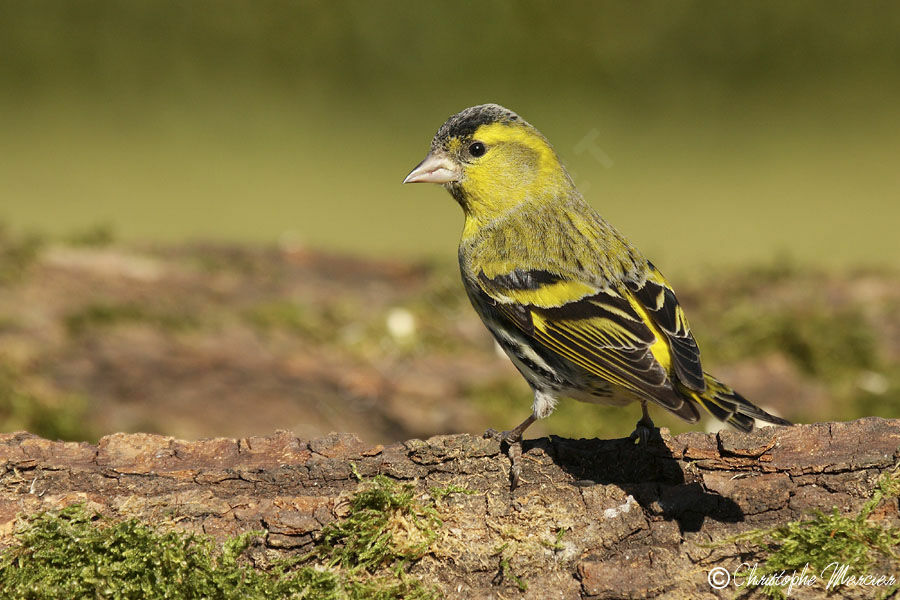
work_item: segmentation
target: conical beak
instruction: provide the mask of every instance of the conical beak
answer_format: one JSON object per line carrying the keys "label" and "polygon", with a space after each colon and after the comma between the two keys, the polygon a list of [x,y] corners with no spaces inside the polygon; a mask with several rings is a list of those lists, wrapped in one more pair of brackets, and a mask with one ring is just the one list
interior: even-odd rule
{"label": "conical beak", "polygon": [[433,152],[428,154],[424,160],[406,176],[403,183],[435,183],[442,184],[457,181],[459,180],[459,169],[449,158],[442,154]]}

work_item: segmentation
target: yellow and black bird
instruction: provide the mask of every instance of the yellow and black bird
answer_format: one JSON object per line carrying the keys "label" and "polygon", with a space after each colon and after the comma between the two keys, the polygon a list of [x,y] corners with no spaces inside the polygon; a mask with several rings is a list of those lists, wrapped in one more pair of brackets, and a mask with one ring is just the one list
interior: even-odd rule
{"label": "yellow and black bird", "polygon": [[433,138],[429,155],[404,179],[404,183],[441,183],[464,210],[465,222],[458,253],[463,283],[472,305],[508,356],[534,390],[532,414],[510,432],[488,432],[509,444],[514,488],[520,475],[521,435],[535,420],[550,415],[560,397],[611,405],[640,402],[644,414],[632,436],[645,443],[653,428],[646,406],[652,401],[689,422],[699,421],[698,406],[738,429],[750,432],[756,419],[776,424],[791,424],[759,408],[702,369],[699,350],[687,320],[670,285],[656,267],[586,203],[545,136],[515,113],[494,103],[468,108],[446,120]]}

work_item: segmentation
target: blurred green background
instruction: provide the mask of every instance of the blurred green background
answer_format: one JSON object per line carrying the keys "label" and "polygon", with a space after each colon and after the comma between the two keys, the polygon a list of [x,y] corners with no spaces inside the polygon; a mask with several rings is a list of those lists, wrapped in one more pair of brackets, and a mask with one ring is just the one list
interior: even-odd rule
{"label": "blurred green background", "polygon": [[[499,355],[466,301],[453,266],[463,215],[446,193],[437,187],[399,184],[426,153],[432,135],[447,117],[469,105],[496,101],[520,113],[550,138],[588,200],[653,259],[674,283],[704,350],[704,364],[760,404],[798,421],[900,415],[900,9],[898,2],[767,1],[537,2],[383,2],[0,0],[0,430],[23,428],[56,438],[89,439],[114,431],[156,431],[186,437],[263,434],[284,426],[308,437],[348,429],[373,442],[515,424],[528,412],[528,387]],[[617,437],[627,434],[639,413],[564,402],[557,413],[529,433]],[[662,416],[658,422],[683,430],[690,427]]]}
{"label": "blurred green background", "polygon": [[671,274],[690,264],[767,259],[784,252],[802,263],[833,265],[898,263],[900,208],[900,6],[892,2],[599,2],[571,3],[492,1],[465,2],[101,1],[0,1],[0,218],[14,226],[56,233],[106,222],[125,239],[174,240],[197,238],[272,241],[282,236],[310,245],[369,253],[453,258],[462,215],[442,190],[400,185],[402,178],[423,156],[433,133],[448,115],[470,105],[494,100],[519,112],[549,136],[590,201]]}

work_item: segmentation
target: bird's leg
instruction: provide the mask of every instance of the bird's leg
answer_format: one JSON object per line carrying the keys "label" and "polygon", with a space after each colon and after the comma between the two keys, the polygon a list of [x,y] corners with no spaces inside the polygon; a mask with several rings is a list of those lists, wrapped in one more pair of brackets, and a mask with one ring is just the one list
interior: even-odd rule
{"label": "bird's leg", "polygon": [[651,419],[648,411],[647,402],[642,400],[641,402],[642,412],[642,418],[637,422],[635,430],[631,434],[628,439],[642,446],[647,444],[655,428],[655,426]]}
{"label": "bird's leg", "polygon": [[502,443],[506,443],[508,448],[507,453],[509,457],[511,464],[510,476],[511,480],[511,489],[515,489],[518,484],[521,471],[521,466],[522,446],[521,442],[524,431],[536,420],[536,416],[532,413],[529,417],[513,429],[508,431],[499,432],[493,429],[488,429],[482,437],[495,439]]}

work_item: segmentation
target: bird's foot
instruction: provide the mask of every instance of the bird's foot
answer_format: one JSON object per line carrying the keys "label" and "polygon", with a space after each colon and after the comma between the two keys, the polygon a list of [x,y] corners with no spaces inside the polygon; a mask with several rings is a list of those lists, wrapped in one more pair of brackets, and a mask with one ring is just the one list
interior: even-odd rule
{"label": "bird's foot", "polygon": [[506,452],[511,464],[510,473],[510,479],[511,491],[515,489],[518,485],[521,474],[522,450],[522,435],[520,431],[512,430],[499,432],[494,429],[488,429],[483,433],[483,438],[488,439],[496,439],[501,445],[501,450],[504,443],[507,448]]}
{"label": "bird's foot", "polygon": [[630,435],[628,439],[631,442],[639,446],[646,446],[648,443],[650,438],[654,436],[654,432],[658,435],[658,430],[650,418],[642,418],[637,423],[635,429]]}

